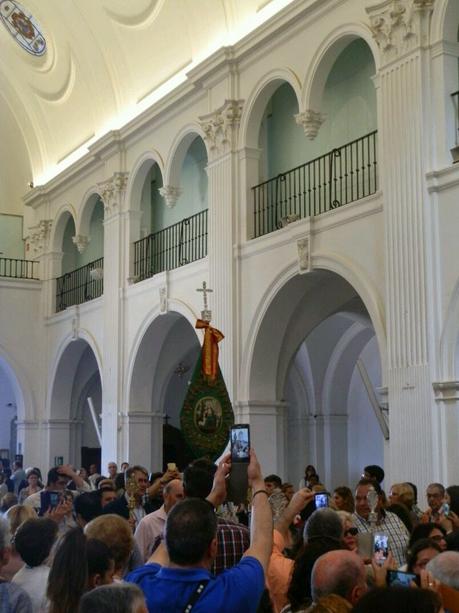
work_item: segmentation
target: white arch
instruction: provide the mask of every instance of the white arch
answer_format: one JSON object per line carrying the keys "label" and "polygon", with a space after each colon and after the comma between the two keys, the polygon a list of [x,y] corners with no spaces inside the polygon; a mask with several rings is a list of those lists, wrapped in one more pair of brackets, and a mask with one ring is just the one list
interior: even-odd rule
{"label": "white arch", "polygon": [[452,43],[456,43],[458,39],[459,11],[459,3],[455,0],[437,0],[434,7],[431,24],[430,42],[433,44],[443,40]]}
{"label": "white arch", "polygon": [[18,421],[32,420],[36,420],[36,406],[31,387],[23,368],[0,343],[0,361],[4,370],[6,371],[12,384],[16,403]]}
{"label": "white arch", "polygon": [[357,39],[362,39],[366,42],[372,53],[375,63],[376,71],[378,71],[380,63],[379,49],[371,33],[370,29],[366,25],[354,23],[342,24],[333,30],[323,39],[321,44],[314,54],[307,70],[303,91],[301,97],[301,110],[306,110],[311,109],[315,111],[320,111],[322,104],[322,97],[326,82],[333,65],[343,50],[353,41]]}
{"label": "white arch", "polygon": [[282,84],[287,83],[291,86],[295,93],[300,109],[301,95],[301,83],[299,77],[291,70],[287,68],[279,68],[271,71],[263,76],[257,83],[248,97],[243,109],[241,120],[239,138],[239,148],[247,147],[258,148],[258,138],[261,120],[267,104],[272,95]]}
{"label": "white arch", "polygon": [[[159,310],[159,305],[156,305],[145,317],[139,327],[135,335],[129,355],[127,364],[126,373],[123,404],[125,408],[129,408],[132,381],[134,373],[136,361],[142,342],[150,326],[162,315]],[[174,312],[184,317],[190,324],[194,328],[195,323],[199,316],[190,305],[180,300],[169,299],[168,302],[169,307],[168,312]]]}
{"label": "white arch", "polygon": [[157,164],[163,177],[164,177],[164,161],[159,151],[152,149],[144,152],[136,159],[130,172],[126,192],[126,201],[130,209],[136,210],[140,210],[141,194],[146,177],[150,169],[156,164]]}
{"label": "white arch", "polygon": [[50,239],[51,251],[58,252],[62,251],[62,246],[65,229],[69,216],[73,218],[75,229],[77,226],[77,215],[74,208],[71,204],[67,203],[61,206],[55,216],[53,225],[52,226]]}
{"label": "white arch", "polygon": [[183,127],[174,139],[168,153],[167,159],[163,176],[164,185],[170,185],[178,188],[180,184],[180,176],[183,163],[187,152],[191,144],[196,137],[200,137],[202,140],[206,149],[207,158],[209,159],[209,152],[204,133],[201,127],[198,123],[190,123]]}
{"label": "white arch", "polygon": [[459,364],[456,364],[456,348],[459,338],[459,281],[457,281],[446,311],[443,328],[440,336],[438,361],[439,367],[439,371],[437,374],[439,381],[447,381],[457,379],[459,374]]}
{"label": "white arch", "polygon": [[[349,283],[359,296],[368,312],[375,331],[378,342],[378,347],[380,352],[382,373],[385,373],[387,349],[384,319],[384,310],[383,303],[375,285],[368,277],[365,271],[352,261],[334,252],[319,252],[312,256],[313,268],[326,270],[335,273]],[[249,398],[250,392],[250,386],[256,342],[266,315],[274,300],[280,291],[298,272],[297,263],[293,262],[284,268],[273,280],[264,293],[255,311],[246,343],[243,349],[240,374],[241,378],[241,398]]]}
{"label": "white arch", "polygon": [[51,361],[51,366],[49,373],[47,390],[47,413],[51,418],[51,407],[55,381],[61,360],[64,354],[73,341],[80,340],[85,341],[92,351],[95,357],[97,365],[101,378],[101,383],[102,393],[103,395],[102,358],[102,353],[94,336],[87,329],[79,329],[77,338],[74,338],[71,333],[68,334],[61,340]]}
{"label": "white arch", "polygon": [[78,209],[79,212],[78,219],[75,223],[75,231],[76,235],[89,236],[90,230],[90,223],[92,214],[95,207],[100,198],[97,187],[94,185],[89,188],[85,193]]}

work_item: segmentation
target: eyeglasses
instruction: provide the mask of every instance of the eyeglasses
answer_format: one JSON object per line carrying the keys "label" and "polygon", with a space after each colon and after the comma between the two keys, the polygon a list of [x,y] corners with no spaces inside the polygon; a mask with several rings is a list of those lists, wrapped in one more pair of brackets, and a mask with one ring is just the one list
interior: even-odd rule
{"label": "eyeglasses", "polygon": [[358,532],[358,529],[355,527],[353,527],[348,529],[344,532],[344,536],[349,536],[349,535],[353,536],[357,536]]}

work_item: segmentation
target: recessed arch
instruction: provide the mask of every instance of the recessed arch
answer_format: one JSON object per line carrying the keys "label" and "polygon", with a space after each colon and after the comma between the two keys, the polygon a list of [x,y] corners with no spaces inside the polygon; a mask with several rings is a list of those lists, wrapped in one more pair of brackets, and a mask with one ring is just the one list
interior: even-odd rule
{"label": "recessed arch", "polygon": [[32,389],[24,372],[24,370],[14,357],[0,345],[0,367],[4,370],[8,377],[14,392],[15,400],[17,408],[17,415],[18,421],[33,420],[36,418],[36,409]]}
{"label": "recessed arch", "polygon": [[90,224],[92,215],[96,206],[100,201],[100,196],[95,186],[93,186],[85,193],[79,210],[78,223],[75,224],[76,235],[90,236]]}
{"label": "recessed arch", "polygon": [[188,149],[196,137],[200,137],[204,144],[207,154],[207,158],[209,158],[209,151],[204,136],[205,136],[199,124],[193,123],[185,126],[176,136],[173,141],[168,154],[164,172],[164,185],[169,185],[175,187],[180,187],[180,177],[182,168]]}
{"label": "recessed arch", "polygon": [[242,147],[258,148],[259,132],[260,126],[264,111],[269,100],[276,90],[285,83],[288,83],[294,91],[300,107],[301,95],[301,84],[297,75],[292,70],[280,68],[272,71],[263,76],[257,83],[248,97],[244,107],[241,119],[240,138],[239,146]]}
{"label": "recessed arch", "polygon": [[57,252],[61,252],[63,243],[64,233],[69,219],[72,218],[76,229],[77,225],[77,215],[74,207],[70,204],[65,204],[60,207],[57,213],[52,227],[50,239],[50,243],[52,251]]}
{"label": "recessed arch", "polygon": [[350,43],[358,39],[363,39],[368,46],[373,56],[377,73],[380,64],[379,51],[378,47],[371,34],[369,28],[359,24],[345,24],[336,28],[324,39],[314,55],[307,70],[301,100],[301,109],[306,110],[311,109],[317,112],[321,110],[322,98],[326,82],[332,68],[339,56]]}
{"label": "recessed arch", "polygon": [[157,164],[162,176],[164,176],[164,161],[160,153],[156,150],[152,149],[143,153],[136,159],[130,172],[126,193],[127,195],[127,201],[131,210],[140,211],[141,205],[141,196],[143,187],[148,173],[153,166]]}
{"label": "recessed arch", "polygon": [[459,15],[459,3],[455,0],[437,0],[434,7],[431,24],[431,43],[433,44],[440,41],[446,41],[452,43],[457,43],[458,39]]}

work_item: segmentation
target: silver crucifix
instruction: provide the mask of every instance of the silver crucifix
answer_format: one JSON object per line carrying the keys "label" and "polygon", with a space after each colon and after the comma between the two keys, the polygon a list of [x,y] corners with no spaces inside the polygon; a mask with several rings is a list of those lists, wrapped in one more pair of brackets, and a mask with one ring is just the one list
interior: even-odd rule
{"label": "silver crucifix", "polygon": [[213,290],[207,287],[206,281],[203,281],[202,288],[198,288],[196,291],[204,293],[203,294],[204,309],[201,312],[201,319],[210,323],[212,315],[211,310],[208,309],[208,305],[207,294],[213,292]]}

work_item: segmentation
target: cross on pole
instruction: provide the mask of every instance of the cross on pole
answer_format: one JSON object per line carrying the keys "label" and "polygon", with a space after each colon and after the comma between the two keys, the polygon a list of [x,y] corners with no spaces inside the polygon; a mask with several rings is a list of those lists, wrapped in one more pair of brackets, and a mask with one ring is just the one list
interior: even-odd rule
{"label": "cross on pole", "polygon": [[201,318],[206,321],[210,322],[211,318],[211,312],[208,308],[208,305],[207,294],[213,292],[213,290],[209,288],[207,288],[207,284],[204,280],[201,287],[203,288],[199,288],[195,291],[201,292],[203,295],[204,308],[201,312]]}

